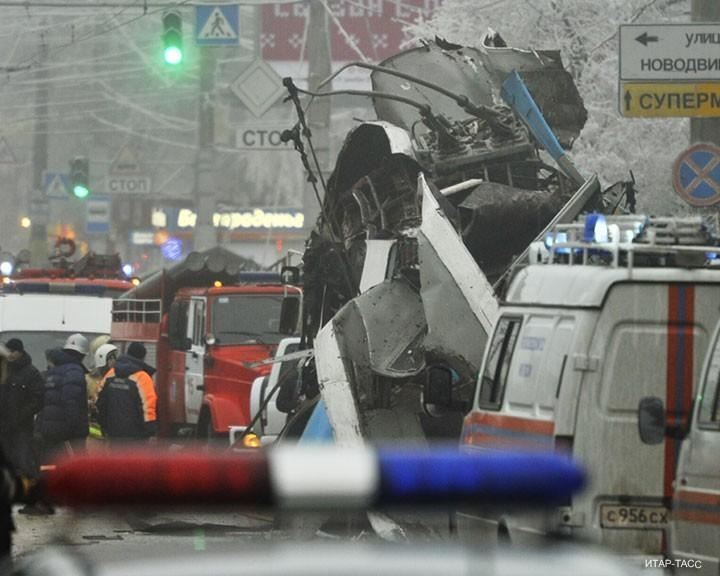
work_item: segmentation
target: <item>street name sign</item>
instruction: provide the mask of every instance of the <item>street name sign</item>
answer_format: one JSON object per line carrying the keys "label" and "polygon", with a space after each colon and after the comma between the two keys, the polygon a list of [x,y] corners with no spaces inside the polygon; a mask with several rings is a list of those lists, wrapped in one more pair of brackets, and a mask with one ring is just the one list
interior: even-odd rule
{"label": "street name sign", "polygon": [[619,73],[621,81],[720,81],[720,24],[682,23],[684,24],[620,25],[620,40]]}
{"label": "street name sign", "polygon": [[713,205],[720,202],[720,148],[712,144],[706,143],[699,143],[690,147],[678,156],[673,165],[673,185],[677,194],[692,206],[700,207]]}
{"label": "street name sign", "polygon": [[625,82],[621,84],[620,107],[622,115],[626,117],[711,117],[720,116],[720,83],[635,83]]}
{"label": "street name sign", "polygon": [[238,45],[240,36],[239,5],[196,5],[196,44],[208,46]]}

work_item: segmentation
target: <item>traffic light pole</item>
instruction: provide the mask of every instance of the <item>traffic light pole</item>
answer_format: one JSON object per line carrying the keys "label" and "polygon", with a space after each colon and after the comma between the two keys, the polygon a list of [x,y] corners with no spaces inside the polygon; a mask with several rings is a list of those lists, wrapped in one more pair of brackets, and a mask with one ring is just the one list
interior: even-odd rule
{"label": "traffic light pole", "polygon": [[[720,118],[693,118],[690,122],[690,137],[691,143],[704,142],[712,143],[716,145],[720,145]],[[692,10],[692,22],[720,22],[720,2],[704,0],[692,0],[691,8]]]}
{"label": "traffic light pole", "polygon": [[49,205],[44,188],[43,175],[47,168],[48,158],[48,81],[48,69],[45,65],[48,51],[45,34],[41,32],[39,65],[36,75],[37,82],[35,108],[35,118],[33,140],[33,187],[31,193],[31,204],[30,208],[31,224],[30,250],[31,256],[31,266],[41,266],[48,260],[48,231]]}
{"label": "traffic light pole", "polygon": [[202,251],[217,245],[217,236],[213,221],[216,201],[215,196],[214,161],[214,96],[216,59],[213,48],[200,48],[200,91],[198,107],[198,147],[195,170],[195,196],[197,220],[194,232],[194,250]]}

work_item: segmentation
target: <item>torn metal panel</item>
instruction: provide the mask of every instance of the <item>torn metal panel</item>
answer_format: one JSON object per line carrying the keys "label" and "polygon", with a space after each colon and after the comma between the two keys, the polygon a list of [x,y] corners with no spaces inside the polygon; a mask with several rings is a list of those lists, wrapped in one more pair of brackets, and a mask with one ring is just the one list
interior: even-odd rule
{"label": "torn metal panel", "polygon": [[571,75],[563,66],[559,50],[525,50],[500,45],[496,36],[485,36],[477,52],[485,70],[489,73],[495,86],[499,87],[511,72],[518,71],[549,124],[563,146],[568,149],[579,135],[587,120],[587,113],[577,87]]}
{"label": "torn metal panel", "polygon": [[[432,277],[432,264],[436,263],[447,271],[445,282],[449,289],[456,293],[466,302],[477,322],[478,327],[485,335],[489,334],[498,316],[499,307],[492,287],[487,281],[483,273],[449,221],[429,188],[423,174],[418,177],[418,192],[422,194],[423,214],[419,237],[421,292],[426,313],[429,319],[435,304],[442,309],[443,301],[425,298],[426,290],[425,277]],[[433,323],[429,322],[429,337],[434,331]],[[437,297],[443,297],[443,290],[436,289]],[[453,299],[446,293],[443,298],[449,300]],[[453,318],[467,318],[461,315]]]}
{"label": "torn metal panel", "polygon": [[506,270],[514,256],[522,252],[572,196],[572,189],[537,190],[533,191],[519,189],[493,182],[485,182],[474,187],[458,205],[463,240],[469,251],[492,283]]}
{"label": "torn metal panel", "polygon": [[390,263],[391,251],[396,244],[396,240],[366,240],[366,252],[362,275],[360,281],[360,293],[364,293],[371,288],[385,281],[388,275]]}
{"label": "torn metal panel", "polygon": [[329,322],[318,334],[314,344],[316,367],[320,389],[335,436],[336,443],[341,446],[356,446],[364,444],[360,426],[359,417],[342,353],[333,322]]}
{"label": "torn metal panel", "polygon": [[[549,123],[563,145],[569,147],[579,134],[587,119],[587,112],[573,78],[563,66],[559,50],[525,50],[509,47],[495,34],[492,41],[486,37],[479,47],[454,46],[444,42],[428,42],[422,47],[404,51],[382,62],[382,66],[418,77],[435,83],[469,99],[475,105],[491,107],[496,103],[495,97],[505,79],[514,69],[520,73]],[[442,115],[454,121],[463,122],[474,117],[449,98],[436,91],[381,72],[372,72],[372,90],[406,96],[428,103],[436,115]],[[374,105],[378,117],[410,130],[418,119],[417,111],[401,103],[376,98]]]}
{"label": "torn metal panel", "polygon": [[[490,76],[479,74],[478,64],[481,62],[475,50],[470,47],[464,51],[451,52],[442,50],[431,42],[422,47],[406,50],[381,62],[381,66],[409,74],[430,81],[468,97],[476,105],[494,106],[493,87]],[[372,72],[371,77],[373,90],[410,97],[420,102],[429,104],[434,113],[458,120],[468,120],[475,117],[465,111],[449,98],[433,90],[394,76],[380,72]],[[374,100],[374,107],[379,118],[411,131],[418,118],[417,110],[398,102],[378,98]]]}
{"label": "torn metal panel", "polygon": [[[331,423],[347,426],[348,412],[354,412],[357,416],[362,434],[367,438],[378,440],[405,438],[423,439],[424,435],[420,424],[422,371],[426,368],[423,344],[426,328],[422,304],[416,291],[403,280],[395,280],[377,285],[348,303],[320,333],[325,334],[331,325],[338,352],[334,353],[325,336],[315,341],[316,355],[323,354],[323,362],[334,354],[339,359],[333,359],[334,371],[342,377],[335,377],[331,384],[325,385],[325,375],[321,377],[321,391],[326,402]],[[319,350],[318,346],[327,347],[330,353]],[[348,389],[340,393],[339,386]]]}

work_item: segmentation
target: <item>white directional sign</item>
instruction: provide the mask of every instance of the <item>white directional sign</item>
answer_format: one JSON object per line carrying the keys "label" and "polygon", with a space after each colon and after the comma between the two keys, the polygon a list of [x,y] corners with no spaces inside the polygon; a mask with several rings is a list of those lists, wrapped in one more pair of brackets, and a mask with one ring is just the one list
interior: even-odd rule
{"label": "white directional sign", "polygon": [[620,60],[619,73],[621,81],[709,81],[720,81],[720,24],[682,23],[684,24],[620,25]]}
{"label": "white directional sign", "polygon": [[289,126],[257,125],[245,125],[237,127],[236,133],[236,148],[250,150],[279,151],[289,151],[293,150],[292,144],[288,142],[282,142],[281,136],[283,132]]}

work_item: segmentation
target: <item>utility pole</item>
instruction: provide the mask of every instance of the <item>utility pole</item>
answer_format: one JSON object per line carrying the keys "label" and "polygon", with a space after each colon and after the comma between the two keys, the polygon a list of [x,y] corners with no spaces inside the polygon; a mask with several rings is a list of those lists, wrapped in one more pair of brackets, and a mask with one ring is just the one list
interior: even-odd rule
{"label": "utility pole", "polygon": [[31,235],[30,242],[31,262],[32,266],[42,266],[48,260],[48,233],[47,228],[49,217],[49,205],[44,188],[43,175],[47,168],[48,158],[48,93],[49,89],[48,78],[49,74],[46,65],[48,51],[45,32],[41,32],[40,47],[39,67],[35,75],[37,82],[35,108],[35,116],[33,142],[33,173],[30,210],[31,224]]}
{"label": "utility pole", "polygon": [[214,247],[217,243],[217,234],[213,222],[213,217],[216,207],[214,169],[214,96],[216,65],[215,53],[212,47],[201,47],[199,51],[200,63],[200,91],[198,109],[198,149],[196,159],[195,197],[197,220],[194,232],[194,247],[195,251],[201,251]]}
{"label": "utility pole", "polygon": [[[693,118],[690,122],[690,137],[691,143],[702,142],[708,142],[716,145],[720,145],[720,118]],[[717,0],[692,0],[691,6],[693,22],[720,22],[720,2]]]}
{"label": "utility pole", "polygon": [[[329,21],[327,11],[322,2],[315,0],[310,3],[309,28],[307,43],[308,65],[308,85],[310,91],[316,91],[320,83],[328,77],[332,72],[330,45]],[[308,121],[312,134],[313,142],[323,174],[328,175],[330,163],[330,128],[332,105],[331,97],[316,98],[308,112]],[[307,238],[314,225],[320,211],[315,194],[310,184],[306,184],[303,197],[303,207],[305,216],[304,225],[304,231]],[[332,91],[332,84],[323,87],[323,91]]]}

